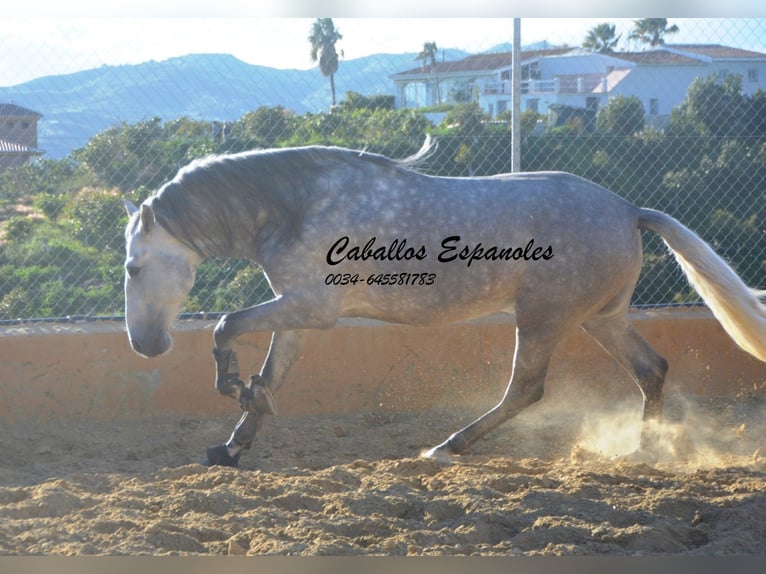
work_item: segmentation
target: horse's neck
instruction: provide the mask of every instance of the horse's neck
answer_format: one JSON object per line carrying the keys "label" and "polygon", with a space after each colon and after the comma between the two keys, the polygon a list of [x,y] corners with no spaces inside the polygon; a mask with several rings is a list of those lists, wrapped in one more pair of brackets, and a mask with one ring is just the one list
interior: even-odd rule
{"label": "horse's neck", "polygon": [[254,235],[251,233],[247,233],[248,230],[246,226],[237,223],[233,223],[228,229],[223,228],[218,230],[218,237],[211,237],[211,241],[206,241],[203,250],[205,257],[224,257],[247,258],[254,258],[257,245],[254,244]]}
{"label": "horse's neck", "polygon": [[256,259],[265,242],[278,231],[277,224],[271,222],[268,209],[260,210],[254,218],[243,209],[228,213],[224,212],[215,218],[215,224],[206,230],[202,250],[206,257],[232,257],[246,259]]}

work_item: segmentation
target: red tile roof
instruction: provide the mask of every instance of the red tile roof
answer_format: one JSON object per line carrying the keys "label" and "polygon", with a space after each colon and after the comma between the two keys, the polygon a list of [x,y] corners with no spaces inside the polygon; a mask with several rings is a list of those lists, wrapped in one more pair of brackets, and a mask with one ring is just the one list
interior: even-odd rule
{"label": "red tile roof", "polygon": [[[394,74],[393,77],[399,76],[416,75],[435,73],[442,74],[460,72],[489,71],[511,66],[513,58],[512,52],[498,52],[472,55],[456,61],[438,62],[433,67],[429,64]],[[541,57],[560,55],[572,51],[572,47],[541,50],[522,51],[522,60],[530,60]]]}
{"label": "red tile roof", "polygon": [[[700,62],[699,57],[718,59],[749,59],[766,58],[766,54],[743,49],[711,44],[667,44],[658,48],[639,52],[612,52],[610,56],[638,64],[651,65],[681,65],[696,64]],[[429,64],[394,74],[391,77],[418,76],[434,73],[443,74],[467,72],[484,72],[512,66],[512,52],[501,52],[472,55],[457,61],[437,62],[433,67]],[[522,51],[522,59],[526,61],[538,58],[565,54],[577,49],[569,47],[543,50]]]}
{"label": "red tile roof", "polygon": [[640,52],[618,52],[611,54],[615,57],[640,64],[657,65],[677,65],[698,63],[700,60],[694,56],[706,58],[730,60],[731,59],[766,59],[766,54],[747,50],[719,45],[697,44],[667,44],[658,48]]}
{"label": "red tile roof", "polygon": [[637,64],[652,65],[672,65],[699,64],[700,60],[696,58],[675,53],[660,49],[641,52],[617,52],[610,55],[616,58],[632,62]]}
{"label": "red tile roof", "polygon": [[716,59],[751,59],[766,58],[766,54],[743,49],[718,45],[688,44],[671,44],[666,47],[674,50],[706,56]]}
{"label": "red tile roof", "polygon": [[0,103],[0,117],[34,117],[38,118],[42,117],[42,114],[15,104],[13,103]]}

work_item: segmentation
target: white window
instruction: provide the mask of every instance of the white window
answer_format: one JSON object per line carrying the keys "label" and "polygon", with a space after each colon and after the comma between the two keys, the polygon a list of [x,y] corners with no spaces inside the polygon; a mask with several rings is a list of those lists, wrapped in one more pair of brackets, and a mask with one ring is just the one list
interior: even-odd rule
{"label": "white window", "polygon": [[758,83],[759,79],[758,69],[748,69],[748,82],[753,83]]}

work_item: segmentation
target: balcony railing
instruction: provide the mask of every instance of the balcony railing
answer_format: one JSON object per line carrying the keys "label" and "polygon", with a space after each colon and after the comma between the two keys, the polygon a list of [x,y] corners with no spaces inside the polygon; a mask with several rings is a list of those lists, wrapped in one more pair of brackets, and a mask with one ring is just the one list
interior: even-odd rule
{"label": "balcony railing", "polygon": [[[604,91],[606,79],[601,76],[587,76],[567,77],[563,78],[557,77],[550,80],[528,80],[522,81],[520,86],[522,94],[565,94],[590,93],[600,86]],[[503,81],[488,81],[484,83],[482,91],[484,95],[511,95],[511,80]]]}

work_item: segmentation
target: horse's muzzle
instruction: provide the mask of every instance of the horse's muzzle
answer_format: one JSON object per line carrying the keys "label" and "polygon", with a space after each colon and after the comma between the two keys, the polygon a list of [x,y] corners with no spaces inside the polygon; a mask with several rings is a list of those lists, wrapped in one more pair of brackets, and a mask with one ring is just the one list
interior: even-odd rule
{"label": "horse's muzzle", "polygon": [[129,335],[130,345],[135,352],[147,358],[157,357],[164,354],[169,351],[172,345],[172,339],[168,333],[162,333],[158,336],[140,339]]}

